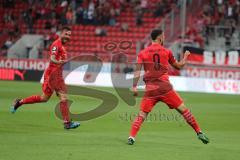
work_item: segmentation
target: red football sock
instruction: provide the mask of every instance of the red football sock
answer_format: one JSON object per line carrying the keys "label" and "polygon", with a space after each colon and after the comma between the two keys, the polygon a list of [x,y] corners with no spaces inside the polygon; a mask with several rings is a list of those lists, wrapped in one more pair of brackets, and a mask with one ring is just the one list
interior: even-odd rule
{"label": "red football sock", "polygon": [[144,118],[143,117],[138,115],[135,119],[133,123],[131,128],[130,135],[131,137],[135,137],[136,136],[138,131],[139,131],[140,128],[142,123],[144,122]]}
{"label": "red football sock", "polygon": [[23,99],[20,101],[20,105],[27,104],[38,103],[43,102],[43,101],[40,95],[34,95]]}
{"label": "red football sock", "polygon": [[69,122],[70,121],[69,114],[69,110],[67,101],[61,101],[60,104],[60,109],[64,123]]}
{"label": "red football sock", "polygon": [[189,109],[185,109],[187,110],[183,111],[182,115],[189,125],[194,129],[196,133],[199,133],[201,130],[197,122],[192,114]]}

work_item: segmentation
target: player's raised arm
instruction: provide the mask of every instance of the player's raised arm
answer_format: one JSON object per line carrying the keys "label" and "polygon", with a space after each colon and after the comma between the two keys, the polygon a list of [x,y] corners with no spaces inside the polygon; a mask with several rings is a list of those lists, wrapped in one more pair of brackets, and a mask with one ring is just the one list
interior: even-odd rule
{"label": "player's raised arm", "polygon": [[187,63],[187,59],[190,54],[190,52],[189,51],[185,51],[183,59],[178,62],[179,61],[176,61],[172,63],[170,63],[174,68],[178,69],[182,69],[185,65]]}

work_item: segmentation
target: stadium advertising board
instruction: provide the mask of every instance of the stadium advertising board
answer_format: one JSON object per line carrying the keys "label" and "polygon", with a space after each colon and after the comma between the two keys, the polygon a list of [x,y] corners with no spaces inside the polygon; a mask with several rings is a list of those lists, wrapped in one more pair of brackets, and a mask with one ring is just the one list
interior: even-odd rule
{"label": "stadium advertising board", "polygon": [[188,59],[189,63],[180,73],[181,76],[189,77],[202,78],[212,78],[230,80],[228,79],[236,80],[240,80],[240,51],[238,50],[222,51],[207,51],[199,48],[189,47],[184,47],[184,50],[189,50],[191,51],[191,55]]}
{"label": "stadium advertising board", "polygon": [[[118,87],[129,88],[132,86],[132,82],[133,74],[131,73],[114,73],[108,72],[111,65],[110,63],[104,63],[99,73],[93,72],[86,72],[86,66],[81,66],[69,73],[65,80],[66,84],[70,85],[83,86],[92,86],[113,87]],[[233,94],[240,94],[240,80],[228,79],[228,80],[213,78],[200,78],[192,77],[174,76],[170,76],[170,80],[174,88],[178,91],[184,91],[197,92],[210,93]],[[139,88],[144,88],[144,84],[142,80],[140,82]],[[41,82],[43,80],[43,76],[42,78]]]}
{"label": "stadium advertising board", "polygon": [[201,66],[189,65],[184,68],[184,69],[180,71],[180,75],[183,76],[187,77],[204,78],[210,78],[223,79],[228,80],[226,79],[240,80],[240,66],[239,68],[225,67],[215,67]]}
{"label": "stadium advertising board", "polygon": [[0,58],[0,79],[3,80],[18,80],[35,81],[39,81],[41,78],[44,71],[48,65],[48,61],[46,60],[25,59],[12,59]]}
{"label": "stadium advertising board", "polygon": [[183,50],[188,50],[191,52],[191,56],[187,59],[191,62],[197,64],[213,65],[224,66],[240,66],[240,50],[234,50],[224,51],[220,50],[216,51],[209,51],[199,48],[185,46]]}

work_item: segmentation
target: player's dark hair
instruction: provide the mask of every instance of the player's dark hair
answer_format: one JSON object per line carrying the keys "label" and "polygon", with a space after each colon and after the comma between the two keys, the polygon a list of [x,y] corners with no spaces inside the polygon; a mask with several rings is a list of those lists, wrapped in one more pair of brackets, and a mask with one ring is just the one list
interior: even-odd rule
{"label": "player's dark hair", "polygon": [[157,37],[163,33],[164,32],[160,29],[156,29],[152,30],[151,34],[151,38],[152,40],[156,40]]}
{"label": "player's dark hair", "polygon": [[66,31],[71,31],[71,28],[67,26],[63,26],[61,30],[61,31],[68,30]]}

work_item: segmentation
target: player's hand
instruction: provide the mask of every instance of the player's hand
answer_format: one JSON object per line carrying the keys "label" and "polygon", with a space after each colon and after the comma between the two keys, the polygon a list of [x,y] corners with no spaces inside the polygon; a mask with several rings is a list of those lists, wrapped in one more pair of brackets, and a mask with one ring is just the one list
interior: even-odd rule
{"label": "player's hand", "polygon": [[64,64],[67,63],[67,60],[60,60],[59,62],[60,64]]}
{"label": "player's hand", "polygon": [[133,87],[132,89],[133,93],[133,96],[138,96],[138,94],[137,87]]}
{"label": "player's hand", "polygon": [[186,50],[184,54],[184,58],[187,59],[190,54],[191,54],[190,51]]}

